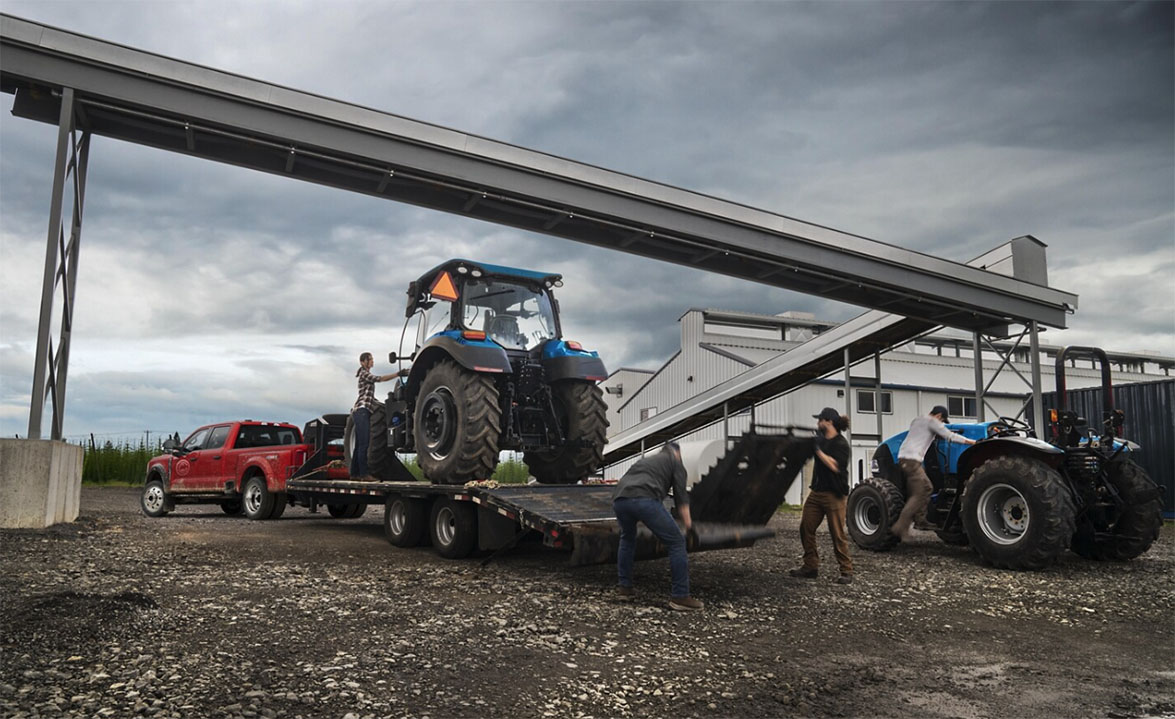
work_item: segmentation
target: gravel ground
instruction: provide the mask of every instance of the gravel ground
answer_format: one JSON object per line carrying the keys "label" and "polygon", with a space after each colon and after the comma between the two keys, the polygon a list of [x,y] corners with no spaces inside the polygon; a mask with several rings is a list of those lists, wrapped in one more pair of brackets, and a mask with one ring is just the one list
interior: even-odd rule
{"label": "gravel ground", "polygon": [[[679,614],[665,609],[669,571],[666,560],[637,563],[637,601],[622,603],[613,596],[614,566],[570,567],[558,552],[526,545],[484,567],[477,560],[445,561],[428,549],[400,550],[386,544],[376,507],[358,520],[337,520],[294,507],[277,523],[224,516],[217,507],[182,507],[164,519],[141,517],[135,489],[84,488],[80,520],[41,531],[0,531],[0,715],[11,717],[501,717],[754,717],[793,716],[996,717],[1017,716],[1114,717],[1175,716],[1175,538],[1169,524],[1150,553],[1128,564],[1091,563],[1071,555],[1047,573],[1011,573],[983,567],[967,549],[944,545],[929,533],[887,555],[856,551],[857,582],[837,585],[834,570],[811,582],[785,576],[799,559],[798,514],[776,514],[781,536],[748,549],[690,555],[693,590],[707,605],[702,613]],[[832,558],[825,534],[821,554]]]}

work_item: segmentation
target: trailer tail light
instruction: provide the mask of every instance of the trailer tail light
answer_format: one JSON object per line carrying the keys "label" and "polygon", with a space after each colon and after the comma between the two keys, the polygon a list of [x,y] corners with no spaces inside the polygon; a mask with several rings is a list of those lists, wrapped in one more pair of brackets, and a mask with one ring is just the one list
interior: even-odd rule
{"label": "trailer tail light", "polygon": [[477,331],[467,330],[462,332],[462,336],[464,339],[471,340],[484,341],[486,338],[486,333],[483,331]]}

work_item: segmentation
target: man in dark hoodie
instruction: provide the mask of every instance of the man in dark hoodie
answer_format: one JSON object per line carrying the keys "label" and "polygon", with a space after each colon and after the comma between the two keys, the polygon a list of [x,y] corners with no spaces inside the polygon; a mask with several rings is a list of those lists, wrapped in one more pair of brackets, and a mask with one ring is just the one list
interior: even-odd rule
{"label": "man in dark hoodie", "polygon": [[686,488],[686,472],[681,460],[680,449],[676,442],[667,442],[661,451],[638,460],[620,480],[614,493],[614,509],[621,531],[618,558],[619,596],[626,600],[635,596],[632,580],[637,523],[642,522],[668,549],[672,579],[672,585],[669,608],[679,611],[701,610],[703,602],[690,597],[688,565],[685,538],[663,502],[672,488],[675,504],[687,533],[693,527]]}

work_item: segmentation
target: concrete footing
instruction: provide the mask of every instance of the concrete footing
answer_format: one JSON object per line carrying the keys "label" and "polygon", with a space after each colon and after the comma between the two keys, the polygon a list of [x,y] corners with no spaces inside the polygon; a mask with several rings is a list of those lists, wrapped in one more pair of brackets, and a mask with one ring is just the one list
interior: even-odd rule
{"label": "concrete footing", "polygon": [[82,447],[59,441],[43,440],[0,439],[0,528],[44,528],[57,523],[74,521],[79,513],[83,455]]}

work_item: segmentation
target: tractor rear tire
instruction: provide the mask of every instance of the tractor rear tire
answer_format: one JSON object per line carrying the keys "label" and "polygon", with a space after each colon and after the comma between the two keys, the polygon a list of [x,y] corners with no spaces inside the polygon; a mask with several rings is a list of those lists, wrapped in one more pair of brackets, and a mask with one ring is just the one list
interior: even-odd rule
{"label": "tractor rear tire", "polygon": [[444,558],[457,559],[467,557],[474,550],[477,540],[477,517],[474,505],[470,502],[444,498],[439,498],[434,501],[429,520],[430,536],[434,549]]}
{"label": "tractor rear tire", "polygon": [[552,385],[553,402],[561,425],[561,430],[569,445],[551,449],[526,452],[523,458],[530,472],[540,483],[555,484],[573,484],[587,477],[602,464],[602,451],[607,438],[607,408],[601,388],[591,381],[565,380]]}
{"label": "tractor rear tire", "polygon": [[414,430],[418,464],[428,480],[443,484],[463,484],[469,481],[490,479],[498,462],[498,444],[501,431],[501,413],[497,388],[491,377],[466,370],[451,360],[445,359],[432,366],[422,380],[417,397]]}
{"label": "tractor rear tire", "polygon": [[1005,456],[992,459],[978,467],[967,481],[962,500],[962,521],[971,546],[985,561],[998,568],[1017,570],[1040,570],[1050,566],[1069,546],[1075,530],[1075,510],[1073,500],[1060,474],[1041,461],[1027,457]]}
{"label": "tractor rear tire", "polygon": [[370,424],[370,437],[368,447],[368,473],[381,481],[394,481],[393,468],[398,460],[390,443],[390,436],[385,405],[380,405],[371,411]]}
{"label": "tractor rear tire", "polygon": [[848,531],[854,542],[861,548],[873,551],[888,551],[899,543],[900,539],[890,532],[890,528],[900,515],[906,500],[896,486],[887,480],[875,477],[865,478],[850,493],[847,500],[846,515]]}
{"label": "tractor rear tire", "polygon": [[427,530],[429,515],[427,505],[424,500],[404,497],[398,495],[389,495],[385,506],[384,521],[385,536],[392,545],[405,548],[419,545]]}
{"label": "tractor rear tire", "polygon": [[1159,535],[1162,525],[1162,503],[1159,489],[1144,470],[1131,460],[1112,462],[1106,469],[1107,479],[1126,504],[1116,517],[1096,522],[1086,519],[1079,524],[1072,541],[1071,549],[1082,557],[1099,561],[1124,561],[1136,558],[1147,551]]}

